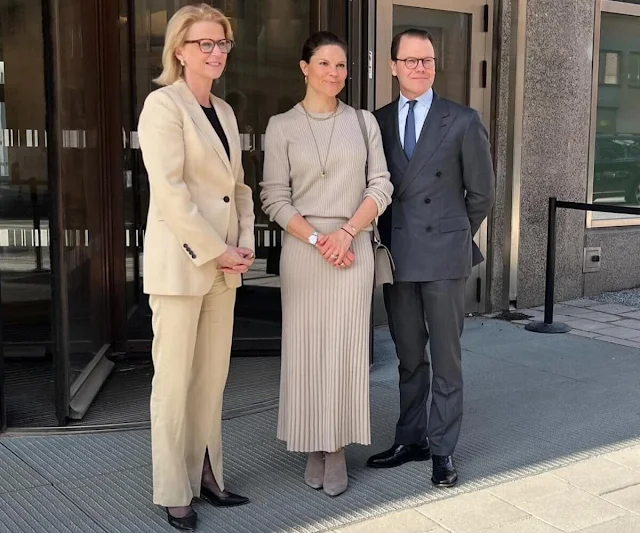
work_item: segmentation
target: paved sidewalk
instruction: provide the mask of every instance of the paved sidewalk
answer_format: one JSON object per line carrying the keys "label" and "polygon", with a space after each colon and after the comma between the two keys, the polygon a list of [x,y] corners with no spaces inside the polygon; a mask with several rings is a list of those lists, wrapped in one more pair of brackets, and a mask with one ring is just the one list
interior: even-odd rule
{"label": "paved sidewalk", "polygon": [[[527,332],[522,325],[483,318],[468,319],[463,339],[463,363],[465,378],[465,410],[462,435],[455,454],[461,482],[451,490],[438,490],[430,485],[430,463],[411,463],[395,469],[376,471],[364,467],[368,455],[391,445],[398,412],[397,362],[388,330],[376,331],[376,364],[371,373],[372,445],[348,447],[350,488],[342,497],[330,498],[303,485],[304,455],[288,453],[276,437],[276,409],[239,416],[224,421],[225,480],[231,490],[251,496],[251,505],[235,509],[217,509],[198,501],[199,533],[256,533],[387,532],[394,533],[491,531],[514,533],[542,533],[557,531],[579,531],[593,524],[611,522],[615,529],[585,530],[589,533],[625,533],[639,529],[627,529],[612,520],[633,520],[640,501],[637,451],[640,447],[640,349],[574,335],[546,335]],[[172,533],[161,510],[151,504],[150,434],[148,430],[61,435],[8,436],[0,438],[0,533]],[[401,512],[385,526],[386,515]],[[635,445],[634,452],[622,451]]]}
{"label": "paved sidewalk", "polygon": [[[615,303],[604,303],[600,300],[583,298],[554,305],[554,322],[564,322],[572,328],[569,334],[575,335],[629,347],[640,348],[640,303],[636,297],[632,300],[635,305],[627,305]],[[530,309],[517,310],[531,318],[513,322],[524,325],[532,321],[542,321],[544,317],[544,305]]]}
{"label": "paved sidewalk", "polygon": [[640,446],[633,446],[622,450],[581,461],[570,466],[471,493],[460,495],[411,509],[388,514],[382,517],[336,529],[333,533],[548,533],[570,532],[591,533],[640,533]]}

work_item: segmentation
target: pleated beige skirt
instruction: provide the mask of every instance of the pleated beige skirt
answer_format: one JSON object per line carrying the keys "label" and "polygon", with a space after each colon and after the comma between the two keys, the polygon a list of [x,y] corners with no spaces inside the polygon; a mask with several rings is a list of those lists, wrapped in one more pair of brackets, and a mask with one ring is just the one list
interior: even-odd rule
{"label": "pleated beige skirt", "polygon": [[[287,442],[287,450],[301,452],[323,451],[332,452],[351,443],[370,444],[369,375],[370,317],[374,269],[373,255],[370,232],[361,232],[354,240],[352,248],[357,258],[351,267],[344,269],[334,268],[311,246],[288,234],[284,238],[280,266],[283,322],[282,327],[282,361],[279,414],[277,437]],[[328,233],[341,227],[345,221],[333,219],[308,219],[321,232]]]}

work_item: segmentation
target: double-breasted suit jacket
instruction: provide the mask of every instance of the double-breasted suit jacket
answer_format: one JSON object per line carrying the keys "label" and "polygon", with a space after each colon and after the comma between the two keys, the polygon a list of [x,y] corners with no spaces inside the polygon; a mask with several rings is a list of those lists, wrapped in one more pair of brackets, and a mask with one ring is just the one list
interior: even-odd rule
{"label": "double-breasted suit jacket", "polygon": [[495,183],[487,133],[477,112],[435,95],[411,160],[405,156],[399,136],[397,99],[374,113],[381,127],[385,153],[394,188],[393,203],[381,217],[379,224],[382,241],[390,247],[396,264],[395,280],[400,281],[422,282],[469,277],[472,266],[482,261],[482,255],[472,240],[493,204]]}

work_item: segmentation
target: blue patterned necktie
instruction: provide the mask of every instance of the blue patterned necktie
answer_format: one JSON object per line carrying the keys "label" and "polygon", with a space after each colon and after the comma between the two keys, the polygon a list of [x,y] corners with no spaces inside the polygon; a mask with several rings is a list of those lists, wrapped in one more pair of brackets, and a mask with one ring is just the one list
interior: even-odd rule
{"label": "blue patterned necktie", "polygon": [[411,160],[416,144],[415,116],[414,112],[414,108],[417,102],[416,100],[408,101],[409,109],[405,125],[404,144],[404,151],[408,159]]}

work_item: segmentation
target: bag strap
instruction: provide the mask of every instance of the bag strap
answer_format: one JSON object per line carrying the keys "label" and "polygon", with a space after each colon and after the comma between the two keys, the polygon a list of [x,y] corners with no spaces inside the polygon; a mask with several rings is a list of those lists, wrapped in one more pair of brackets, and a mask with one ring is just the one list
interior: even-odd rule
{"label": "bag strap", "polygon": [[369,176],[368,175],[369,150],[369,141],[367,128],[364,119],[364,115],[361,109],[357,109],[356,113],[361,131],[365,145],[366,149],[367,156],[365,166],[365,184]]}
{"label": "bag strap", "polygon": [[[365,189],[368,184],[369,152],[369,138],[367,129],[362,110],[358,109],[356,113],[363,138],[365,144],[367,156],[365,164]],[[375,243],[380,243],[381,241],[379,231],[375,219],[372,223],[373,233],[373,238]]]}

